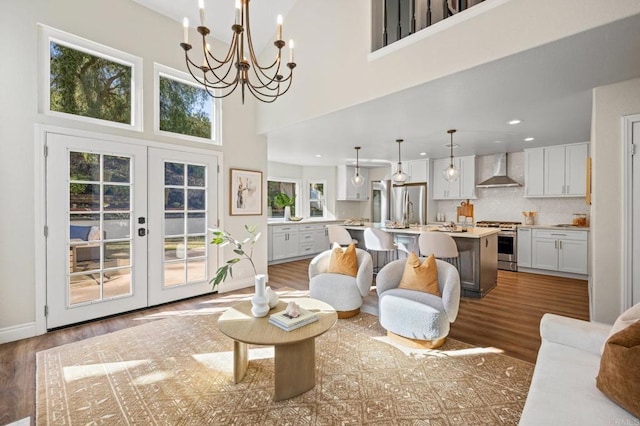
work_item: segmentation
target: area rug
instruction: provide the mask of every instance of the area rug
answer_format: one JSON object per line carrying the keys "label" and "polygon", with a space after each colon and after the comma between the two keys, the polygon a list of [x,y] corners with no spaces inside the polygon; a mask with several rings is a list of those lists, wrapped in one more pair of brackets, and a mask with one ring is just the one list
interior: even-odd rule
{"label": "area rug", "polygon": [[105,335],[65,345],[37,353],[37,424],[73,425],[78,424],[187,425],[356,425],[365,424],[388,425],[472,425],[517,424],[527,395],[533,368],[532,364],[509,357],[492,348],[478,348],[450,339],[439,350],[413,350],[398,346],[387,339],[375,316],[363,312],[352,319],[341,320],[328,332],[316,339],[316,387],[298,397],[278,402],[273,401],[273,349],[266,347],[251,347],[248,372],[241,383],[232,384],[232,341],[217,330],[218,309],[181,313],[175,316]]}

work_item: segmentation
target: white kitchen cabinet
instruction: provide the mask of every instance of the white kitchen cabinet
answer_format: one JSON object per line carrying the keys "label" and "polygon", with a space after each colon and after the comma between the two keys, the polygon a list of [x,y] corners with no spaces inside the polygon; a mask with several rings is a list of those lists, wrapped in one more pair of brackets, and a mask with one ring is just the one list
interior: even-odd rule
{"label": "white kitchen cabinet", "polygon": [[466,156],[464,157],[454,157],[454,165],[459,171],[459,178],[454,182],[447,181],[443,176],[443,172],[451,163],[449,158],[433,160],[433,178],[431,184],[433,199],[472,199],[476,198],[475,193],[475,156]]}
{"label": "white kitchen cabinet", "polygon": [[520,228],[519,226],[517,233],[517,261],[518,267],[525,267],[530,268],[532,265],[532,228]]}
{"label": "white kitchen cabinet", "polygon": [[409,175],[408,183],[424,183],[429,182],[428,176],[429,168],[429,160],[425,159],[420,160],[414,160],[403,162],[403,170]]}
{"label": "white kitchen cabinet", "polygon": [[544,196],[544,148],[538,148],[534,149],[529,149],[524,151],[525,161],[524,180],[525,178],[525,196],[532,197]]}
{"label": "white kitchen cabinet", "polygon": [[525,150],[525,197],[580,197],[586,195],[586,163],[588,155],[588,143],[563,145]]}
{"label": "white kitchen cabinet", "polygon": [[336,200],[343,201],[345,200],[350,201],[368,201],[368,190],[369,186],[367,169],[360,167],[360,173],[365,179],[365,183],[360,187],[355,187],[352,182],[351,179],[355,172],[355,166],[337,166],[336,181],[337,188],[336,189]]}
{"label": "white kitchen cabinet", "polygon": [[326,225],[323,224],[319,225],[315,225],[314,236],[314,249],[315,253],[319,253],[326,250],[330,248],[330,243],[328,235],[328,231]]}
{"label": "white kitchen cabinet", "polygon": [[584,274],[588,274],[588,231],[533,229],[531,238],[532,268],[551,270],[569,273]]}
{"label": "white kitchen cabinet", "polygon": [[272,260],[277,260],[294,257],[298,256],[299,250],[298,229],[298,225],[287,225],[283,226],[275,226],[272,231]]}
{"label": "white kitchen cabinet", "polygon": [[285,225],[269,225],[268,260],[270,262],[286,261],[304,257],[309,257],[328,249],[329,249],[329,240],[326,223],[288,223]]}
{"label": "white kitchen cabinet", "polygon": [[588,144],[583,143],[583,144],[566,145],[565,156],[565,195],[572,196],[586,196],[586,182],[588,150],[589,149]]}

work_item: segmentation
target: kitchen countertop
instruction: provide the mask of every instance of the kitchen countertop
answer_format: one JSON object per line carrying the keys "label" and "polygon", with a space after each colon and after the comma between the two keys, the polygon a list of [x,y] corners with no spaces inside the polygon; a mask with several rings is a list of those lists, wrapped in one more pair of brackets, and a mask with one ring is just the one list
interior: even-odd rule
{"label": "kitchen countertop", "polygon": [[575,231],[575,230],[580,231],[590,231],[590,227],[586,227],[574,226],[573,225],[569,226],[547,225],[541,224],[539,225],[518,225],[518,229],[519,228],[545,229]]}
{"label": "kitchen countertop", "polygon": [[346,229],[357,230],[363,230],[369,227],[373,227],[378,228],[390,233],[401,234],[413,234],[418,235],[424,232],[441,232],[456,238],[483,238],[483,237],[499,233],[501,229],[495,228],[469,227],[467,232],[448,232],[439,230],[440,226],[436,225],[412,226],[409,228],[387,228],[378,224],[369,224],[365,226],[355,225],[343,225]]}
{"label": "kitchen countertop", "polygon": [[268,225],[287,225],[298,224],[319,223],[317,224],[324,223],[336,223],[340,224],[344,223],[344,220],[335,219],[317,218],[304,218],[299,221],[286,221],[280,218],[275,219],[268,219]]}

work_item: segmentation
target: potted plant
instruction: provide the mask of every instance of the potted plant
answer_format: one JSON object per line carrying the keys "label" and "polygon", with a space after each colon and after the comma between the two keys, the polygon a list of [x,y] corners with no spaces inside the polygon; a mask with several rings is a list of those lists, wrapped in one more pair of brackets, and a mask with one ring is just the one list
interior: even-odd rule
{"label": "potted plant", "polygon": [[290,196],[282,191],[274,196],[274,204],[279,208],[284,208],[284,219],[289,220],[291,216],[290,210],[291,206],[295,206],[295,201],[296,195]]}
{"label": "potted plant", "polygon": [[243,260],[248,260],[253,268],[255,279],[255,294],[252,300],[252,312],[254,316],[259,317],[265,316],[270,311],[270,299],[271,295],[268,294],[266,286],[266,276],[263,274],[258,274],[254,263],[252,259],[254,245],[259,238],[261,234],[255,225],[245,225],[244,227],[248,234],[248,237],[241,241],[235,239],[229,232],[219,229],[211,229],[213,236],[211,243],[221,247],[231,244],[235,247],[232,251],[238,256],[231,259],[217,269],[215,276],[211,280],[213,291],[222,282],[226,280],[227,276],[233,277],[232,267]]}

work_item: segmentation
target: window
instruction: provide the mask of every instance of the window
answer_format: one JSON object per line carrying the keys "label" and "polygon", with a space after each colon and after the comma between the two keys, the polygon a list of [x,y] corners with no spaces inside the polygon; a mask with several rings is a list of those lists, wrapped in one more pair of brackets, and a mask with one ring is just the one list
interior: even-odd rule
{"label": "window", "polygon": [[44,65],[41,69],[41,112],[78,120],[94,122],[115,127],[128,128],[141,131],[142,62],[140,58],[43,25],[39,25],[42,61]]}
{"label": "window", "polygon": [[296,216],[296,214],[298,203],[297,190],[298,184],[296,180],[280,179],[268,180],[268,217],[277,218],[284,218],[284,206],[277,203],[276,196],[280,193],[284,193],[290,198],[295,197],[295,204],[290,207],[291,212],[291,216]]}
{"label": "window", "polygon": [[156,133],[179,138],[216,143],[221,145],[221,134],[220,129],[221,115],[220,100],[212,98],[203,87],[195,83],[188,74],[159,64],[155,64],[155,129]]}
{"label": "window", "polygon": [[325,192],[326,182],[309,182],[309,196],[308,200],[309,204],[309,217],[315,218],[316,216],[321,218],[326,216]]}

